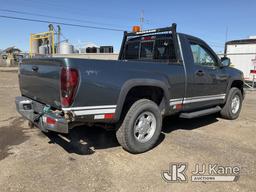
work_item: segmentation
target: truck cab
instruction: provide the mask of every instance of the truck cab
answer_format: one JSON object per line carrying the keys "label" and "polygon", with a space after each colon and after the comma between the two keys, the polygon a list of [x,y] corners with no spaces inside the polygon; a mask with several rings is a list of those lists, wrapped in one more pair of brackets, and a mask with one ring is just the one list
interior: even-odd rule
{"label": "truck cab", "polygon": [[[182,77],[184,72],[184,87],[179,87],[179,91],[174,94],[172,88],[169,89],[171,97],[170,102],[177,105],[181,111],[191,111],[206,108],[211,106],[222,105],[225,101],[226,95],[231,85],[230,82],[230,77],[235,75],[237,80],[243,94],[242,83],[243,85],[242,73],[235,69],[228,67],[230,64],[230,60],[226,58],[219,59],[215,52],[202,40],[193,36],[180,33],[176,33],[176,24],[173,24],[172,27],[153,30],[141,31],[129,33],[125,32],[119,59],[129,61],[138,61],[146,63],[156,63],[160,65],[166,65],[172,67],[173,65],[183,67],[184,71],[183,72],[179,71],[179,76]],[[168,74],[170,77],[170,81],[172,82],[173,73]],[[177,90],[176,83],[175,88],[173,89]],[[184,105],[181,108],[180,104]]]}

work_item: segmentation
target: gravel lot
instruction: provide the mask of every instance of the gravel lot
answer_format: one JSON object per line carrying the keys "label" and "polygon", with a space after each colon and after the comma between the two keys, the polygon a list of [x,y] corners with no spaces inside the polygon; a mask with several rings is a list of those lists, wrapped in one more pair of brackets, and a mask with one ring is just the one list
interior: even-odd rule
{"label": "gravel lot", "polygon": [[[30,129],[25,121],[16,113],[14,99],[19,93],[17,73],[13,72],[0,72],[0,191],[40,191],[44,192],[49,191],[123,191],[218,191],[256,191],[256,92],[248,92],[245,99],[243,108],[239,119],[234,121],[223,120],[216,115],[190,120],[179,119],[175,117],[165,119],[159,145],[152,150],[143,154],[133,155],[126,152],[117,143],[114,132],[105,130],[95,127],[79,127],[74,129],[69,136],[51,134],[45,135],[37,129]],[[241,168],[240,177],[237,182],[191,182],[190,175],[196,163],[215,164],[226,166],[237,166]],[[187,183],[166,183],[161,177],[161,170],[168,170],[170,162],[188,162],[187,174],[189,179]]]}

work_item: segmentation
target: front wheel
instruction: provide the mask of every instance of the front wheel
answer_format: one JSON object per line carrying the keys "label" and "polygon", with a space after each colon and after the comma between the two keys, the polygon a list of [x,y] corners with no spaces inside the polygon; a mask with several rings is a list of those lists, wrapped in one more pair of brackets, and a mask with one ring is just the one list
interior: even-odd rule
{"label": "front wheel", "polygon": [[225,104],[221,111],[221,116],[226,119],[233,120],[237,118],[238,118],[239,115],[241,110],[242,104],[243,99],[241,91],[238,88],[234,87],[232,88],[231,88],[227,97],[226,103]]}
{"label": "front wheel", "polygon": [[116,133],[117,139],[121,146],[128,151],[132,153],[141,153],[146,151],[152,148],[156,143],[158,139],[161,132],[162,124],[162,118],[161,113],[158,106],[153,102],[146,99],[142,99],[135,102],[131,107],[127,113],[121,125],[118,129]]}

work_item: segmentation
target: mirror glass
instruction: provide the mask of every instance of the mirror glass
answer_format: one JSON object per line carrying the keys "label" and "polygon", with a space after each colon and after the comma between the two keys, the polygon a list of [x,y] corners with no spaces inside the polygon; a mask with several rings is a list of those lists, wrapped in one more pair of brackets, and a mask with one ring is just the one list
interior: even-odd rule
{"label": "mirror glass", "polygon": [[222,57],[221,60],[222,66],[229,66],[231,63],[230,59],[227,57]]}

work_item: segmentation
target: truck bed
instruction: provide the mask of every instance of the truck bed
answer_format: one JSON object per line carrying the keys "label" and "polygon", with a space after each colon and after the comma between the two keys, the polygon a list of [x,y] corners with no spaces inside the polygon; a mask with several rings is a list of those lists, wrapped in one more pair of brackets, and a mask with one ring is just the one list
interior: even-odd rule
{"label": "truck bed", "polygon": [[72,103],[69,107],[99,106],[106,105],[116,105],[120,94],[120,92],[125,83],[129,83],[130,78],[138,81],[142,78],[144,83],[148,80],[151,85],[150,78],[160,82],[173,85],[171,86],[177,90],[172,95],[174,99],[179,95],[184,93],[184,69],[182,65],[172,64],[167,65],[151,62],[129,61],[119,60],[115,61],[111,60],[96,60],[88,59],[66,58],[39,58],[24,60],[20,67],[19,79],[21,92],[22,96],[30,98],[34,100],[58,109],[62,109],[66,107],[61,104],[61,68],[72,68],[77,70],[79,74],[79,84]]}

